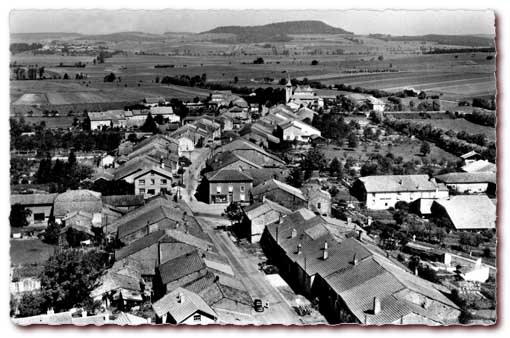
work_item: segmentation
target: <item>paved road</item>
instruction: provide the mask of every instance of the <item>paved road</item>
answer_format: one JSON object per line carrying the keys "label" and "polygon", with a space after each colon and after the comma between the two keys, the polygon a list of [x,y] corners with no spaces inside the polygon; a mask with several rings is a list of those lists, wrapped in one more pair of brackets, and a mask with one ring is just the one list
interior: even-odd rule
{"label": "paved road", "polygon": [[211,239],[221,254],[228,258],[237,276],[245,286],[250,295],[254,299],[259,298],[264,302],[269,302],[269,308],[262,313],[253,313],[255,320],[261,324],[302,324],[301,319],[286,300],[271,284],[267,279],[264,273],[259,270],[257,258],[246,253],[235,245],[229,237],[227,232],[214,229],[214,224],[211,223],[211,219],[203,219],[199,218],[204,230],[210,235]]}

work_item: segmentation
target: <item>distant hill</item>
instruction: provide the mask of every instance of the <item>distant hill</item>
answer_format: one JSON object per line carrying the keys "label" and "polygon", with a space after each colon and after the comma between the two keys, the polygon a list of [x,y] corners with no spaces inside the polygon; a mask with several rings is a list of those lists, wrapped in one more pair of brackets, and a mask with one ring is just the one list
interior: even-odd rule
{"label": "distant hill", "polygon": [[395,36],[379,34],[372,34],[368,36],[386,41],[422,41],[435,42],[439,44],[448,45],[460,46],[479,47],[493,47],[495,44],[494,38],[489,36],[473,35],[443,35],[433,34],[418,36]]}
{"label": "distant hill", "polygon": [[105,41],[114,42],[135,41],[139,42],[148,41],[160,41],[165,39],[165,37],[161,35],[141,32],[137,31],[133,31],[129,32],[120,32],[107,34],[85,35],[80,36],[75,40],[82,40]]}
{"label": "distant hill", "polygon": [[34,41],[53,40],[62,40],[76,38],[82,35],[78,33],[58,32],[33,32],[31,33],[11,33],[10,38],[12,42],[30,42]]}
{"label": "distant hill", "polygon": [[290,21],[257,26],[222,26],[203,33],[226,34],[234,34],[237,38],[237,42],[244,43],[266,42],[279,41],[284,42],[293,39],[288,35],[309,34],[347,34],[351,35],[354,33],[328,25],[321,21]]}

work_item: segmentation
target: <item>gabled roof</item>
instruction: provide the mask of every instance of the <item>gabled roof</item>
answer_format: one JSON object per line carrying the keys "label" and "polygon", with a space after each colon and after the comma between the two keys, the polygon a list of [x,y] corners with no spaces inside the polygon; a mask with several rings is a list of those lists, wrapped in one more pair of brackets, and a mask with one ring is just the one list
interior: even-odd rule
{"label": "gabled roof", "polygon": [[129,325],[139,325],[148,324],[148,320],[142,317],[136,316],[132,314],[123,312],[121,312],[113,322],[113,324],[120,325],[120,326]]}
{"label": "gabled roof", "polygon": [[158,167],[154,167],[152,168],[147,168],[137,172],[133,179],[136,179],[149,173],[154,173],[160,176],[165,177],[172,180],[173,178],[173,174],[169,171],[164,168]]}
{"label": "gabled roof", "polygon": [[121,120],[125,119],[125,111],[123,110],[107,110],[109,111],[95,112],[88,112],[88,116],[91,121],[102,121],[117,120]]}
{"label": "gabled roof", "polygon": [[207,267],[204,262],[200,256],[197,251],[193,251],[193,252],[183,255],[168,261],[158,267],[159,274],[160,274],[162,283],[167,284],[204,269]]}
{"label": "gabled roof", "polygon": [[219,153],[214,156],[210,162],[209,160],[209,165],[212,169],[214,171],[221,169],[237,161],[241,161],[255,168],[263,168],[257,164],[252,162],[241,156],[230,152],[225,152],[223,153]]}
{"label": "gabled roof", "polygon": [[216,171],[210,172],[205,174],[207,181],[212,182],[252,182],[254,179],[238,170],[226,169],[221,169]]}
{"label": "gabled roof", "polygon": [[165,230],[158,230],[147,235],[133,242],[126,246],[121,248],[115,252],[115,259],[120,260],[129,256],[133,255],[133,254],[142,250],[156,243],[165,237]]}
{"label": "gabled roof", "polygon": [[464,183],[496,183],[496,172],[456,172],[454,173],[450,173],[436,176],[435,178],[439,181],[447,184]]}
{"label": "gabled roof", "polygon": [[205,314],[215,319],[218,318],[216,314],[204,300],[199,296],[197,294],[180,287],[166,295],[152,305],[155,312],[158,317],[162,317],[163,315],[168,313],[177,323],[181,323],[195,313],[200,312]]}
{"label": "gabled roof", "polygon": [[252,195],[256,198],[269,192],[276,190],[282,190],[289,194],[290,194],[302,200],[306,200],[306,198],[301,190],[290,185],[274,179],[270,179],[258,185],[252,189]]}
{"label": "gabled roof", "polygon": [[266,199],[262,202],[257,202],[243,209],[248,219],[252,220],[273,211],[275,211],[281,214],[287,215],[292,213],[292,211],[279,204],[268,199]]}
{"label": "gabled roof", "polygon": [[170,106],[157,106],[151,108],[150,111],[153,116],[160,115],[170,115],[174,113],[173,110],[174,109]]}
{"label": "gabled roof", "polygon": [[486,195],[456,195],[446,199],[435,200],[434,202],[443,207],[448,216],[456,229],[459,230],[494,229],[496,226],[496,207]]}
{"label": "gabled roof", "polygon": [[467,164],[461,167],[461,169],[465,172],[496,172],[497,168],[495,164],[490,162],[486,160],[478,160],[478,161]]}
{"label": "gabled roof", "polygon": [[448,190],[443,184],[437,184],[429,179],[428,175],[376,175],[374,176],[365,176],[358,179],[363,183],[367,193],[388,192],[432,191],[439,190]]}
{"label": "gabled roof", "polygon": [[275,155],[269,153],[262,148],[246,140],[241,138],[239,138],[230,143],[224,145],[216,150],[216,153],[222,152],[233,151],[253,150],[278,162],[284,164],[284,161]]}
{"label": "gabled roof", "polygon": [[184,214],[182,210],[178,208],[167,205],[161,205],[146,210],[135,218],[123,222],[121,217],[117,222],[122,222],[117,228],[118,237],[121,239],[151,224],[160,223],[160,228],[166,228],[177,222],[182,222]]}
{"label": "gabled roof", "polygon": [[480,154],[473,150],[471,151],[466,153],[460,156],[461,158],[465,160],[472,157],[480,156]]}
{"label": "gabled roof", "polygon": [[209,251],[214,245],[210,242],[179,230],[171,229],[166,229],[165,232],[166,237],[170,237],[181,243],[187,244],[203,251]]}

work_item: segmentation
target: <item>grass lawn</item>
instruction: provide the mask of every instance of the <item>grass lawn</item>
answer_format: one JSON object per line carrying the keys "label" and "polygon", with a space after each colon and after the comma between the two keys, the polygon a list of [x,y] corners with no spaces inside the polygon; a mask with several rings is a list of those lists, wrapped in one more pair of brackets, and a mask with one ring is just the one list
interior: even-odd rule
{"label": "grass lawn", "polygon": [[33,264],[42,263],[48,259],[53,253],[56,246],[49,245],[44,243],[39,239],[21,240],[14,240],[10,239],[10,249],[11,265],[28,264]]}

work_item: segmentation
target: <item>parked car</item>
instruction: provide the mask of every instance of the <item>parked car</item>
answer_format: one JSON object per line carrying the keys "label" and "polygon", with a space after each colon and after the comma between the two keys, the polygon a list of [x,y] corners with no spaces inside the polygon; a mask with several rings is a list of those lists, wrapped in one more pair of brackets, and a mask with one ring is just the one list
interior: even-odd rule
{"label": "parked car", "polygon": [[264,311],[264,307],[261,299],[255,299],[254,302],[254,308],[256,312],[262,312]]}

